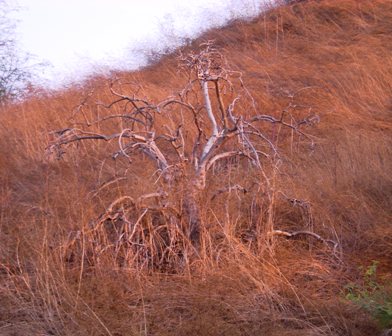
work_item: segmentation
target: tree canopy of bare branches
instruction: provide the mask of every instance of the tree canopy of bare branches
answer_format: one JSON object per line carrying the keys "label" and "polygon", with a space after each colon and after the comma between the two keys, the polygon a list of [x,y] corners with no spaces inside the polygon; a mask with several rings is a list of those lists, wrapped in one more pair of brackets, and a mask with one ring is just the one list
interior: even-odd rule
{"label": "tree canopy of bare branches", "polygon": [[[125,92],[121,84],[113,80],[110,84],[110,92],[113,98],[110,103],[95,102],[96,106],[111,111],[120,106],[122,108],[91,121],[85,115],[83,123],[76,123],[64,129],[53,132],[55,138],[48,148],[50,152],[62,155],[64,146],[90,140],[112,142],[117,142],[118,150],[111,154],[116,159],[121,157],[131,159],[139,154],[148,158],[155,164],[160,180],[160,189],[154,195],[158,197],[171,193],[182,192],[182,205],[175,211],[177,218],[182,218],[186,225],[187,235],[195,247],[200,244],[200,231],[203,224],[200,214],[199,198],[201,193],[206,187],[212,169],[216,164],[227,162],[236,158],[248,163],[253,167],[263,172],[265,162],[279,161],[279,151],[276,145],[267,134],[268,125],[273,126],[278,125],[306,138],[300,127],[311,121],[306,119],[296,123],[286,121],[284,112],[278,117],[259,113],[255,102],[243,82],[241,72],[231,70],[221,52],[214,47],[213,43],[209,42],[202,45],[199,52],[179,56],[180,67],[187,78],[186,86],[176,95],[155,103],[146,98],[138,96],[137,92]],[[118,131],[106,133],[102,132],[104,124],[114,120],[120,121]],[[76,109],[75,114],[82,114],[87,103],[88,98]],[[174,209],[174,205],[166,204],[167,208]],[[179,184],[186,187],[178,189]],[[98,132],[96,125],[100,126]]]}

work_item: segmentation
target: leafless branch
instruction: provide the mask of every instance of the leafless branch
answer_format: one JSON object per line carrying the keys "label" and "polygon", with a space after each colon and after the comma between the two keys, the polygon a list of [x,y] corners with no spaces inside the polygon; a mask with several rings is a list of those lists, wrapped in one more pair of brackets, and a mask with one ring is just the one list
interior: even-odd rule
{"label": "leafless branch", "polygon": [[300,235],[310,236],[321,242],[325,243],[326,245],[331,244],[333,247],[333,249],[335,252],[338,246],[338,243],[333,240],[329,239],[326,239],[315,233],[310,231],[299,231],[291,232],[279,230],[274,230],[268,233],[272,236],[274,235],[287,237],[285,238],[293,238],[297,236],[302,236]]}
{"label": "leafless branch", "polygon": [[211,198],[211,200],[213,200],[218,196],[224,193],[229,193],[233,191],[240,192],[244,193],[244,194],[248,192],[248,190],[241,186],[237,184],[232,186],[231,186],[221,189],[216,192],[215,192]]}

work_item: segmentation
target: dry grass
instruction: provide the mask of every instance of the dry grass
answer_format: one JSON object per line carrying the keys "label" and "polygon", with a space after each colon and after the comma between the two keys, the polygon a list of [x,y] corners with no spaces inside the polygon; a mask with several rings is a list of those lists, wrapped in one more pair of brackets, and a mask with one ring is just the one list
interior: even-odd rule
{"label": "dry grass", "polygon": [[[251,22],[235,22],[223,29],[209,32],[188,48],[195,50],[201,41],[214,39],[232,67],[241,71],[260,112],[277,116],[286,108],[294,119],[310,114],[317,115],[321,122],[307,129],[317,144],[311,151],[308,142],[283,136],[278,130],[270,130],[271,137],[280,144],[284,162],[278,169],[267,173],[273,183],[273,197],[266,197],[264,187],[254,188],[255,180],[262,186],[266,183],[258,172],[239,164],[222,166],[211,175],[201,205],[204,226],[200,257],[192,255],[193,248],[180,228],[173,229],[164,214],[158,212],[141,217],[138,231],[144,250],[131,248],[121,240],[114,222],[106,221],[99,226],[94,225],[113,200],[125,195],[135,198],[153,190],[152,167],[147,159],[138,158],[132,163],[111,160],[110,154],[117,144],[86,143],[69,147],[62,160],[49,159],[44,149],[51,140],[50,131],[67,126],[75,106],[94,88],[93,100],[110,101],[111,97],[105,79],[99,78],[60,93],[37,95],[26,102],[0,110],[0,335],[371,335],[380,332],[370,317],[343,299],[343,286],[358,277],[358,266],[375,259],[380,261],[380,270],[386,275],[391,274],[392,142],[392,3],[387,0],[302,1],[295,5],[279,7]],[[178,75],[175,56],[167,56],[158,63],[138,72],[116,74],[121,80],[141,84],[140,94],[157,101],[180,89],[186,80]],[[276,230],[310,230],[339,243],[337,251],[306,236],[288,240],[277,236],[272,247],[264,233],[271,222]],[[207,201],[227,181],[247,186],[248,193],[223,193]],[[95,116],[99,112],[92,104],[85,108],[88,116]],[[141,213],[123,204],[137,220]],[[173,240],[166,246],[163,235],[169,232]],[[169,195],[172,203],[179,202],[181,195]],[[168,256],[162,259],[162,245],[167,247]],[[157,222],[164,227],[163,234],[156,230]]]}

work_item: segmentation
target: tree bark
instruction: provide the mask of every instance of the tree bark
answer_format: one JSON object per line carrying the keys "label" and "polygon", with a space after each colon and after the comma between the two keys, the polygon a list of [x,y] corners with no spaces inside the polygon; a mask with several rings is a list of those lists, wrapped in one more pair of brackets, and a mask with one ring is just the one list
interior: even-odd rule
{"label": "tree bark", "polygon": [[193,195],[188,195],[184,201],[184,206],[189,226],[189,236],[190,240],[195,248],[198,248],[200,245],[200,231],[201,221],[199,207],[196,200]]}
{"label": "tree bark", "polygon": [[185,191],[183,204],[186,221],[188,225],[189,233],[189,238],[193,246],[198,250],[200,246],[201,225],[202,223],[200,212],[199,196],[201,191],[198,186],[197,178],[191,182],[189,187]]}

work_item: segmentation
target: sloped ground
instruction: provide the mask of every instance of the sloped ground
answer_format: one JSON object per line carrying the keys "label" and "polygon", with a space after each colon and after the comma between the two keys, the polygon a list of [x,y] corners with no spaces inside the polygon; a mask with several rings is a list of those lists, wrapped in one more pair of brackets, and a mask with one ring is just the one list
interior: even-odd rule
{"label": "sloped ground", "polygon": [[[207,33],[182,52],[196,50],[202,41],[214,40],[232,69],[240,71],[260,113],[279,117],[285,109],[294,119],[312,115],[319,122],[305,129],[316,144],[311,149],[308,141],[283,134],[279,140],[284,161],[274,179],[274,200],[266,203],[262,193],[234,194],[202,204],[204,220],[209,230],[202,237],[212,245],[203,250],[200,257],[174,263],[164,270],[131,262],[124,250],[114,250],[105,228],[96,235],[91,234],[91,225],[104,211],[112,201],[122,195],[138,196],[152,190],[154,179],[148,161],[138,157],[132,165],[125,161],[114,161],[109,157],[117,144],[92,142],[68,147],[61,161],[48,156],[45,148],[53,138],[51,131],[67,127],[75,107],[95,88],[94,92],[84,110],[88,117],[100,112],[91,101],[112,101],[106,78],[97,78],[59,93],[39,93],[24,103],[4,108],[0,115],[0,298],[0,335],[371,335],[381,334],[381,329],[367,312],[345,299],[345,286],[350,283],[361,284],[363,272],[357,267],[370,265],[373,259],[379,261],[380,282],[390,283],[392,264],[392,177],[392,57],[392,3],[388,1],[343,1],[305,1],[275,9],[251,22],[235,22],[227,27]],[[178,59],[170,54],[156,64],[135,73],[115,74],[120,80],[140,84],[139,94],[153,101],[161,100],[182,88],[187,80],[177,70]],[[265,223],[264,215],[272,209],[274,229],[290,231],[309,230],[338,243],[336,250],[309,237],[276,238],[272,246],[255,234],[255,226]],[[237,166],[210,177],[206,195],[210,195],[217,184],[229,178],[251,187],[255,172],[245,173]],[[279,141],[277,131],[269,130],[272,139]]]}

